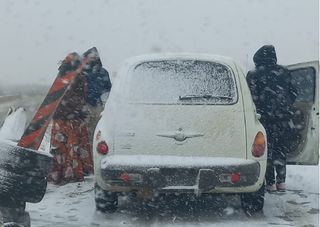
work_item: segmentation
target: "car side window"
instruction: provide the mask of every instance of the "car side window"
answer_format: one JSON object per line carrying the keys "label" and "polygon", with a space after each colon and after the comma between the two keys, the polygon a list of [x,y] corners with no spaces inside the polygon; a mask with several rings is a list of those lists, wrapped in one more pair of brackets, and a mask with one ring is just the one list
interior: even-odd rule
{"label": "car side window", "polygon": [[315,69],[311,67],[307,67],[307,68],[296,69],[291,71],[292,81],[292,85],[296,88],[297,94],[296,102],[306,102],[310,103],[310,102],[314,103],[315,93]]}

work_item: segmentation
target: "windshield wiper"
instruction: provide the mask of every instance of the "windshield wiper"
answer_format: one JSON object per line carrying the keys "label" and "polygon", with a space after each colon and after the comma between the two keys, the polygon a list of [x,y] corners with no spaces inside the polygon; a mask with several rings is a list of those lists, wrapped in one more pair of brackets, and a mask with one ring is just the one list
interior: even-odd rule
{"label": "windshield wiper", "polygon": [[183,100],[198,99],[219,99],[228,100],[232,100],[232,97],[226,96],[216,96],[208,94],[204,94],[206,95],[191,95],[179,96],[179,100]]}

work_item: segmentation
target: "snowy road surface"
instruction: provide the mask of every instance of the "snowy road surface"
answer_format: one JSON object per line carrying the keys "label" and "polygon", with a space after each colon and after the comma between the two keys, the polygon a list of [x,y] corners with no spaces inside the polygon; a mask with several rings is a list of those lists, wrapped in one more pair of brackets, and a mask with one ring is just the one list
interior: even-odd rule
{"label": "snowy road surface", "polygon": [[282,193],[266,194],[265,206],[263,212],[252,216],[245,214],[242,210],[240,204],[240,200],[238,196],[219,196],[206,200],[205,205],[199,201],[196,203],[191,199],[165,198],[161,203],[151,202],[147,205],[141,202],[123,198],[119,202],[119,209],[113,214],[105,214],[95,211],[93,184],[93,178],[88,178],[85,182],[68,184],[68,185],[58,187],[53,185],[49,185],[47,193],[44,198],[39,204],[27,204],[27,211],[29,211],[31,218],[32,227],[47,226],[119,226],[214,226],[276,226],[301,226],[306,227],[319,226],[319,170],[318,166],[288,166],[287,181],[288,192]]}

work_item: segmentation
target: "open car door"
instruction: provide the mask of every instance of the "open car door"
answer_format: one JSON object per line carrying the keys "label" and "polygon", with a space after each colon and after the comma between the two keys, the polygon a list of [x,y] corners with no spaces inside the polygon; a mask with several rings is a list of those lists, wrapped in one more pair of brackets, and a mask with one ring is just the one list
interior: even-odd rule
{"label": "open car door", "polygon": [[289,141],[290,151],[287,157],[287,164],[308,165],[318,165],[319,159],[319,62],[317,61],[312,62],[300,63],[288,66],[292,77],[292,83],[297,92],[297,97],[294,105],[295,113],[291,119],[292,139]]}

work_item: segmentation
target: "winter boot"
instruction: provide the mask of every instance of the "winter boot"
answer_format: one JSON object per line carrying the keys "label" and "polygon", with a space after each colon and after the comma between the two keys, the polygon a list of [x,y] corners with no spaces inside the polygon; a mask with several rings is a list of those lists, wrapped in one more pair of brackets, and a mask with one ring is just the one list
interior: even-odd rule
{"label": "winter boot", "polygon": [[286,187],[285,183],[277,183],[276,186],[277,190],[281,192],[282,192],[286,191]]}
{"label": "winter boot", "polygon": [[269,193],[276,192],[277,190],[276,184],[271,184],[273,185],[268,185],[267,184],[266,189]]}

